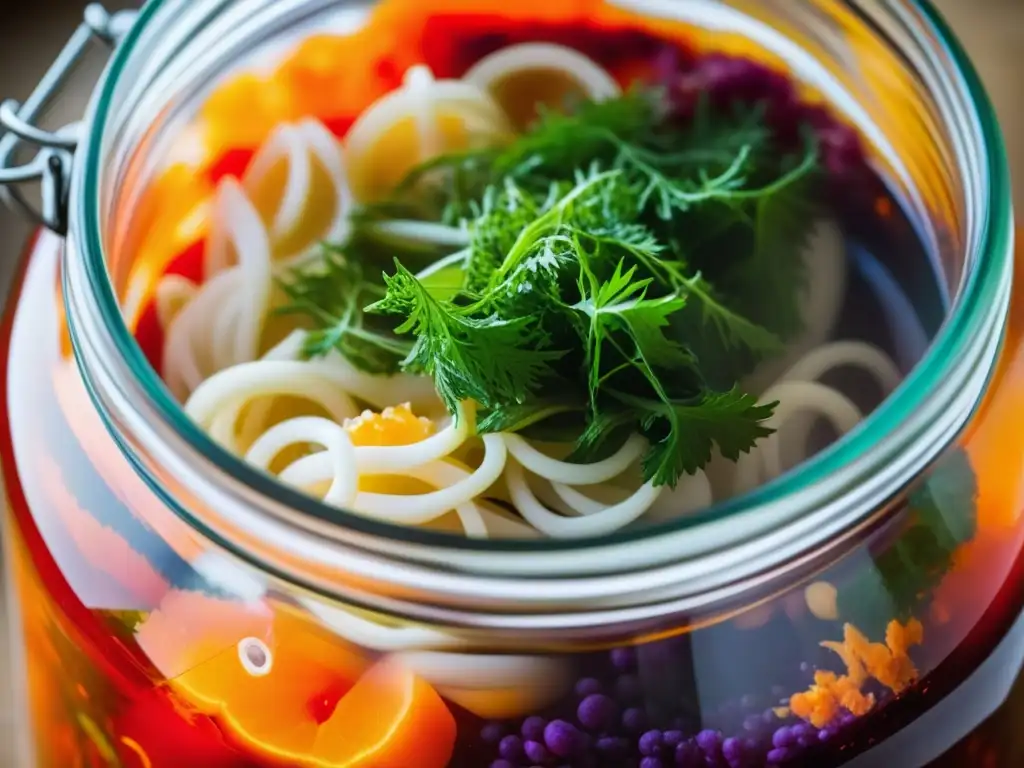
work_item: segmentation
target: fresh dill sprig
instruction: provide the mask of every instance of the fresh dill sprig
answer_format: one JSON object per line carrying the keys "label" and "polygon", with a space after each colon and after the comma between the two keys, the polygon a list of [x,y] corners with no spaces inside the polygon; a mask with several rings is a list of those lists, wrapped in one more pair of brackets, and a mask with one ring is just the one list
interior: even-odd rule
{"label": "fresh dill sprig", "polygon": [[[348,243],[328,253],[322,273],[297,273],[285,285],[294,311],[309,317],[318,328],[306,352],[316,355],[337,348],[358,366],[372,372],[404,371],[431,376],[440,397],[454,414],[465,399],[478,403],[478,431],[517,431],[575,441],[577,457],[600,455],[638,431],[651,441],[643,466],[646,479],[667,486],[706,465],[716,451],[733,461],[771,431],[764,424],[775,408],[738,389],[737,383],[760,359],[781,351],[784,340],[799,330],[803,259],[800,245],[813,224],[818,150],[812,141],[792,151],[777,147],[756,107],[722,114],[704,111],[682,126],[667,112],[657,91],[638,91],[600,103],[584,103],[569,114],[546,112],[530,130],[506,146],[440,157],[414,170],[389,202],[363,212]],[[388,217],[423,222],[453,234],[451,244],[400,242],[380,235],[396,231]],[[365,281],[356,264],[387,270],[382,282]]]}
{"label": "fresh dill sprig", "polygon": [[387,291],[384,297],[367,308],[367,312],[401,316],[405,321],[394,330],[399,334],[410,334],[416,339],[402,364],[403,370],[432,376],[438,392],[452,413],[456,413],[460,402],[472,400],[485,407],[523,402],[550,372],[548,363],[561,355],[546,349],[546,339],[531,317],[503,318],[496,315],[483,316],[434,297],[420,281],[398,262],[395,274],[385,277]]}
{"label": "fresh dill sprig", "polygon": [[386,375],[397,373],[401,367],[401,362],[410,352],[412,344],[394,333],[393,325],[365,312],[364,307],[386,296],[386,285],[366,280],[361,264],[348,258],[337,248],[324,246],[322,259],[296,269],[278,284],[289,300],[278,312],[284,315],[297,315],[311,320],[317,326],[307,333],[304,352],[308,357],[321,357],[333,350],[339,351],[357,367],[371,374]]}

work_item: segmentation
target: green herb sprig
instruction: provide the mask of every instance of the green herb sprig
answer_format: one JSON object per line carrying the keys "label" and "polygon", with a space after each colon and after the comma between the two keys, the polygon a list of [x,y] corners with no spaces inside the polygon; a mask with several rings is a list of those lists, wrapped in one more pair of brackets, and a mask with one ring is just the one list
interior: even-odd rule
{"label": "green herb sprig", "polygon": [[977,531],[977,478],[968,456],[961,447],[954,447],[934,463],[907,497],[905,510],[895,524],[898,530],[884,533],[864,555],[871,559],[865,563],[859,558],[852,569],[853,579],[839,582],[838,606],[840,619],[854,623],[865,632],[883,633],[887,623],[894,618],[904,622],[921,613],[933,596],[936,589],[952,568],[957,549],[974,538]]}
{"label": "green herb sprig", "polygon": [[[652,444],[643,464],[646,478],[667,486],[706,465],[716,450],[733,461],[771,431],[764,424],[774,410],[737,384],[761,359],[776,353],[800,326],[798,298],[804,282],[803,244],[814,220],[818,153],[812,140],[793,151],[778,147],[757,107],[719,114],[703,108],[695,119],[680,125],[665,111],[659,91],[638,91],[601,103],[584,103],[568,113],[545,113],[530,130],[507,146],[440,157],[414,170],[390,201],[364,209],[350,241],[284,281],[290,311],[309,317],[315,327],[306,352],[315,356],[336,348],[357,366],[372,373],[406,372],[429,375],[452,414],[461,400],[479,404],[478,431],[516,431],[574,442],[581,460],[611,450],[632,432],[641,432]],[[447,227],[457,245],[439,249],[436,243],[381,241],[380,223],[399,217]],[[379,279],[366,279],[374,268],[384,272]]]}

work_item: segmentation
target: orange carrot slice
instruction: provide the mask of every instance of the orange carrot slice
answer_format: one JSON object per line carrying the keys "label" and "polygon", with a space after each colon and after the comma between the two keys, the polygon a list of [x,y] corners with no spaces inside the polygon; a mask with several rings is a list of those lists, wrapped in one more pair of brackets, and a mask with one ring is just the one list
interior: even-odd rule
{"label": "orange carrot slice", "polygon": [[261,144],[276,125],[289,119],[293,113],[293,93],[275,78],[251,73],[243,73],[229,78],[214,91],[203,106],[201,117],[205,125],[205,145],[213,157],[229,149],[254,148]]}
{"label": "orange carrot slice", "polygon": [[394,660],[383,660],[367,672],[339,703],[330,720],[321,727],[312,752],[315,757],[304,763],[316,767],[346,768],[446,768],[453,752],[456,733],[455,721],[445,704],[431,686]]}
{"label": "orange carrot slice", "polygon": [[288,765],[327,766],[315,746],[326,723],[335,719],[337,706],[370,663],[360,651],[305,616],[285,606],[248,605],[177,591],[139,627],[137,642],[187,705],[218,720],[236,742],[270,760]]}

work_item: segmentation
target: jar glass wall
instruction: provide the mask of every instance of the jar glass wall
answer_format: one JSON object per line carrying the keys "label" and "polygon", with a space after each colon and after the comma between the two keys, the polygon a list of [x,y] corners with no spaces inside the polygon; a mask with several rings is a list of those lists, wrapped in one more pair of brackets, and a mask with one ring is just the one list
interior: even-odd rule
{"label": "jar glass wall", "polygon": [[[878,13],[822,2],[737,4],[736,30],[690,31],[707,49],[766,56],[748,37],[750,15],[770,21],[795,76],[806,51],[809,77],[873,140],[874,159],[937,258],[956,311],[938,345],[970,342],[978,363],[966,372],[944,360],[942,372],[967,402],[947,401],[945,432],[902,447],[892,463],[904,473],[878,482],[874,504],[850,496],[856,462],[891,437],[905,411],[887,410],[811,468],[785,477],[759,501],[795,505],[820,485],[833,494],[812,509],[828,530],[810,546],[799,542],[800,522],[780,517],[792,530],[775,562],[747,541],[734,548],[756,554],[728,580],[693,579],[704,547],[674,561],[656,537],[708,536],[702,528],[758,508],[748,498],[693,522],[690,530],[651,533],[623,546],[624,564],[648,552],[663,581],[645,581],[642,566],[602,581],[596,544],[547,552],[579,568],[560,579],[524,545],[479,553],[438,536],[407,540],[345,518],[306,559],[284,546],[324,532],[323,519],[289,528],[297,515],[271,515],[292,500],[284,491],[238,493],[240,470],[204,445],[188,445],[187,426],[161,421],[168,395],[149,380],[137,348],[113,353],[137,366],[124,381],[106,354],[124,333],[98,305],[112,289],[96,282],[105,255],[117,300],[132,325],[131,262],[153,235],[187,250],[186,211],[146,210],[155,164],[171,149],[202,93],[166,94],[145,77],[191,83],[253,45],[268,18],[304,25],[327,3],[266,3],[226,34],[233,3],[153,4],[133,45],[144,46],[150,67],[110,85],[94,112],[108,128],[79,178],[76,227],[63,260],[59,240],[43,234],[32,247],[5,328],[5,422],[1,452],[10,503],[6,539],[24,639],[23,685],[31,720],[25,765],[226,766],[625,766],[914,765],[1013,765],[1024,749],[1007,723],[1016,711],[1010,688],[1020,665],[1021,436],[1021,300],[1006,313],[1009,211],[998,143],[986,104],[958,104],[955,93],[983,97],[936,40],[904,38],[928,17],[910,5]],[[923,413],[939,382],[934,352],[899,395]],[[225,37],[223,47],[191,59],[184,32],[191,21]],[[399,566],[430,575],[417,590],[388,578]],[[454,577],[436,565],[449,555],[458,558]],[[151,26],[181,11],[178,26]],[[517,556],[532,565],[502,572]]]}

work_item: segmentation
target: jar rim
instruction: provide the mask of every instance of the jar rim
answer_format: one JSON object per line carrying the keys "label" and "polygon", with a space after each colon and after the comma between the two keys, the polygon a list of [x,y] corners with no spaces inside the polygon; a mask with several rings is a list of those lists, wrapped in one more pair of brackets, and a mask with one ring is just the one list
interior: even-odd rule
{"label": "jar rim", "polygon": [[[843,485],[837,478],[851,479],[847,470],[879,445],[907,440],[913,416],[925,407],[935,390],[984,332],[982,316],[1005,288],[1012,250],[1012,210],[1006,153],[995,112],[971,62],[943,18],[928,0],[907,0],[907,4],[929,25],[941,51],[949,58],[968,100],[970,127],[980,139],[982,157],[980,163],[986,182],[983,220],[976,223],[978,234],[973,247],[977,257],[965,278],[948,317],[924,355],[902,384],[853,431],[784,475],[745,494],[718,503],[703,511],[677,520],[599,537],[569,540],[478,540],[381,522],[331,507],[284,485],[225,450],[187,416],[148,361],[126,323],[104,255],[101,179],[104,145],[115,91],[138,41],[171,0],[153,0],[146,4],[116,52],[94,96],[87,116],[88,134],[82,148],[72,204],[73,233],[101,322],[146,400],[161,422],[198,455],[256,493],[309,518],[317,524],[339,525],[364,536],[422,547],[486,553],[511,552],[558,553],[598,547],[645,542],[762,511],[798,497],[800,492],[829,480],[834,494]],[[209,532],[198,519],[178,507],[190,524]],[[76,351],[80,340],[72,328]]]}

